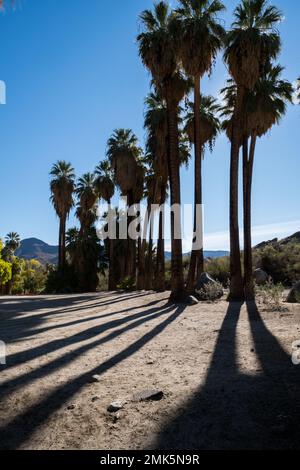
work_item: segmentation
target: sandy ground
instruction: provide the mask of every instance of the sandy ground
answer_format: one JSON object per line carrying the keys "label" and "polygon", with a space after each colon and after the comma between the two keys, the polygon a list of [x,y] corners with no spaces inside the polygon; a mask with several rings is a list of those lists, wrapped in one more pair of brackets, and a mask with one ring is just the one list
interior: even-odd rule
{"label": "sandy ground", "polygon": [[[121,294],[104,294],[0,299],[0,339],[7,343],[7,365],[0,365],[0,447],[4,449],[189,449],[300,448],[300,365],[293,365],[291,359],[292,343],[300,339],[300,305],[290,305],[286,311],[266,312],[253,305],[229,304],[223,300],[215,304],[203,303],[192,307],[172,306],[167,303],[168,294],[139,293]],[[137,402],[132,399],[135,393],[150,388],[161,389],[164,393],[164,399],[154,402]],[[128,402],[118,414],[107,413],[107,405],[119,398]],[[91,376],[99,374],[99,381],[91,384]]]}

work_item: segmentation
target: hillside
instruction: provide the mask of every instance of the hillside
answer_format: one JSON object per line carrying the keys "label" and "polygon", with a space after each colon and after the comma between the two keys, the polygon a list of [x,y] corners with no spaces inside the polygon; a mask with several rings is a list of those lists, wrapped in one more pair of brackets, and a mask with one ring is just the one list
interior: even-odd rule
{"label": "hillside", "polygon": [[21,241],[21,247],[17,250],[16,255],[21,258],[26,259],[35,259],[39,261],[43,264],[57,264],[58,260],[58,247],[49,245],[41,240],[34,238],[30,238]]}
{"label": "hillside", "polygon": [[268,246],[272,246],[276,248],[282,247],[290,243],[300,244],[300,232],[296,232],[296,233],[280,240],[277,238],[267,241],[261,243],[254,247],[256,249],[260,249],[264,248]]}

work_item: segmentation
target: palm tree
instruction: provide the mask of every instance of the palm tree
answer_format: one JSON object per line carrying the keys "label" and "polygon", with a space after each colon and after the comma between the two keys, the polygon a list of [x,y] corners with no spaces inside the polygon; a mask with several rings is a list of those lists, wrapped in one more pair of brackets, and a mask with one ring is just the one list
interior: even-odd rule
{"label": "palm tree", "polygon": [[78,203],[76,215],[80,222],[80,227],[77,245],[76,266],[75,268],[77,273],[80,291],[95,291],[98,283],[98,265],[100,253],[100,243],[95,230],[94,225],[97,219],[96,203],[98,198],[95,182],[95,177],[94,173],[85,173],[78,181],[76,191],[78,199]]}
{"label": "palm tree", "polygon": [[250,135],[250,152],[247,139],[244,144],[243,168],[244,192],[244,264],[245,286],[245,295],[246,299],[250,300],[254,299],[253,265],[252,260],[251,219],[251,194],[255,151],[257,138],[264,136],[276,123],[277,125],[286,112],[286,103],[292,102],[293,92],[292,84],[285,80],[280,79],[284,68],[278,65],[269,67],[257,83],[255,87],[248,95],[246,99],[246,107],[248,134]]}
{"label": "palm tree", "polygon": [[95,181],[95,175],[92,173],[87,173],[79,178],[76,189],[76,193],[78,197],[79,201],[76,212],[76,216],[77,216],[81,224],[80,229],[80,236],[84,237],[95,222],[97,217],[96,213],[96,209],[97,195]]}
{"label": "palm tree", "polygon": [[50,183],[51,198],[50,198],[60,222],[59,231],[59,268],[63,270],[65,266],[65,243],[66,221],[74,204],[73,195],[75,188],[75,177],[74,170],[71,164],[64,161],[59,161],[54,164],[50,172],[52,179]]}
{"label": "palm tree", "polygon": [[[137,195],[135,191],[140,184],[141,177],[141,168],[139,162],[142,153],[141,149],[138,145],[138,139],[130,129],[116,129],[108,141],[107,152],[107,156],[113,171],[114,176],[114,180],[120,189],[122,196],[126,196],[128,207],[132,208],[137,201]],[[126,259],[126,263],[125,276],[135,279],[136,273],[136,241],[127,236],[128,255]],[[128,216],[128,228],[131,221],[134,216]]]}
{"label": "palm tree", "polygon": [[[108,209],[110,215],[111,213],[111,200],[114,195],[115,189],[114,184],[112,180],[111,169],[110,164],[108,160],[104,160],[96,167],[95,174],[96,175],[95,184],[96,190],[99,198],[104,200],[108,205]],[[109,275],[108,286],[109,290],[116,290],[116,282],[114,274],[114,265],[113,267],[114,253],[113,255],[115,241],[111,237],[107,241],[108,248],[109,268]]]}
{"label": "palm tree", "polygon": [[13,254],[20,246],[21,242],[19,234],[15,232],[9,232],[5,238],[5,245]]}
{"label": "palm tree", "polygon": [[69,229],[66,233],[66,251],[68,255],[70,266],[75,266],[77,254],[77,252],[79,237],[80,232],[79,232],[78,228],[74,227]]}
{"label": "palm tree", "polygon": [[[218,16],[225,8],[222,2],[218,0],[179,0],[180,7],[177,10],[181,31],[180,38],[181,36],[180,58],[184,69],[187,75],[192,78],[194,91],[194,111],[193,115],[194,123],[193,128],[194,134],[192,141],[194,145],[195,156],[194,221],[194,233],[199,232],[200,227],[197,227],[197,206],[202,205],[202,156],[201,133],[201,117],[200,113],[201,107],[201,80],[205,73],[210,72],[214,61],[218,52],[221,48],[225,33],[224,29],[221,25]],[[203,272],[204,268],[204,262],[203,249],[192,249],[187,288],[191,292],[193,291],[195,282],[195,275]]]}
{"label": "palm tree", "polygon": [[[139,53],[143,63],[151,73],[156,86],[166,101],[168,126],[168,166],[169,170],[171,205],[180,206],[181,200],[179,163],[178,106],[187,91],[186,82],[178,72],[179,64],[179,47],[178,26],[175,13],[170,10],[168,4],[162,1],[154,5],[154,11],[146,10],[140,15],[141,22],[143,29],[142,33],[138,35]],[[185,298],[182,258],[181,219],[179,213],[176,218],[172,212],[171,220],[172,262],[172,291],[170,300],[176,302]],[[175,238],[175,227],[179,236]]]}
{"label": "palm tree", "polygon": [[[207,96],[201,95],[200,100],[200,107],[199,112],[200,116],[199,139],[199,143],[201,146],[201,158],[203,158],[205,145],[208,145],[211,152],[218,133],[221,127],[217,113],[219,112],[220,108],[216,100],[211,96]],[[188,292],[194,292],[195,276],[196,273],[198,278],[202,273],[204,269],[203,262],[203,249],[199,250],[195,250],[192,252],[187,281],[187,288]],[[195,110],[194,103],[190,102],[188,104],[188,112],[186,116],[185,129],[191,144],[195,144],[195,123],[194,114]],[[194,230],[196,230],[197,221],[195,218],[195,226]],[[199,235],[199,230],[197,230],[197,234]]]}
{"label": "palm tree", "polygon": [[146,151],[146,160],[149,167],[149,172],[147,178],[147,193],[148,205],[157,204],[160,206],[158,230],[156,265],[156,278],[155,287],[157,291],[163,292],[165,289],[165,254],[164,231],[164,205],[166,201],[169,175],[168,168],[168,131],[167,110],[165,102],[156,89],[147,96],[145,102],[146,108],[144,126],[147,132]]}
{"label": "palm tree", "polygon": [[229,300],[239,300],[244,298],[244,293],[241,264],[238,215],[238,184],[239,154],[241,142],[241,133],[244,127],[243,120],[243,111],[246,92],[253,89],[260,77],[266,64],[277,56],[280,49],[280,38],[275,26],[280,20],[282,16],[278,9],[268,4],[267,0],[242,0],[234,12],[235,19],[231,29],[226,36],[224,58],[228,66],[230,73],[237,85],[237,93],[232,124],[231,151],[230,178],[230,244],[231,248],[230,259],[230,266],[231,276]]}
{"label": "palm tree", "polygon": [[95,170],[95,177],[96,175],[95,183],[95,187],[99,198],[102,199],[110,205],[115,191],[114,184],[112,180],[111,169],[110,164],[108,160],[103,160],[98,165]]}
{"label": "palm tree", "polygon": [[[251,195],[254,159],[256,147],[257,139],[265,135],[274,125],[278,123],[286,111],[286,103],[292,100],[293,87],[290,83],[280,78],[283,70],[281,66],[272,66],[269,64],[265,69],[264,73],[256,84],[253,90],[247,92],[245,96],[244,105],[245,118],[240,143],[243,147],[243,191],[244,213],[244,269],[245,277],[244,282],[246,299],[250,300],[254,298],[254,288],[252,268],[251,216]],[[237,93],[237,88],[233,81],[229,80],[226,88],[222,91],[224,94],[226,105],[222,114],[227,118],[223,124],[229,138],[231,137],[232,124],[234,109]]]}

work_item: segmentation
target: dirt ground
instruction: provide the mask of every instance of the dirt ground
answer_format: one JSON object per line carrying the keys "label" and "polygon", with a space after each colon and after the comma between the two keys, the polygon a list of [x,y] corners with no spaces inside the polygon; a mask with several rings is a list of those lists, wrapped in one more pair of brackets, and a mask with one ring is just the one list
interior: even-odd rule
{"label": "dirt ground", "polygon": [[[102,294],[90,295],[48,296],[25,298],[0,298],[0,339],[7,344],[7,364],[0,367],[0,448],[7,449],[227,449],[300,448],[300,367],[291,363],[292,343],[300,339],[300,305],[289,305],[284,311],[269,312],[252,304],[229,304],[224,300],[212,304],[204,303],[189,307],[168,305],[168,294],[140,293]],[[146,389],[158,389],[163,391],[164,399],[152,402],[135,402],[132,395]],[[114,400],[126,400],[125,408],[114,414],[107,412],[108,405]],[[94,373],[99,375],[98,381],[90,382]]]}

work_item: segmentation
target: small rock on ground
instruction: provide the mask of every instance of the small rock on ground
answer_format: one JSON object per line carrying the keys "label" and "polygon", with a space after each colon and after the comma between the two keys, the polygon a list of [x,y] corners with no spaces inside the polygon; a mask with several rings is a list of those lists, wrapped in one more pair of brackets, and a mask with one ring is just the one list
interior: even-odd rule
{"label": "small rock on ground", "polygon": [[101,378],[99,375],[96,374],[94,375],[90,378],[89,382],[92,383],[100,382]]}
{"label": "small rock on ground", "polygon": [[199,303],[197,299],[193,296],[191,295],[187,297],[187,302],[186,300],[187,305],[191,305],[189,306],[195,305]]}
{"label": "small rock on ground", "polygon": [[133,397],[135,401],[158,401],[162,399],[164,395],[163,391],[159,390],[144,390],[144,391],[137,393]]}
{"label": "small rock on ground", "polygon": [[126,401],[117,401],[113,402],[108,406],[107,411],[111,413],[115,413],[121,409],[123,408],[126,403]]}

